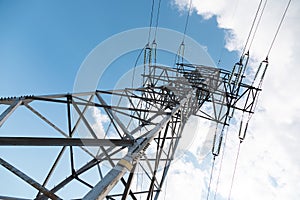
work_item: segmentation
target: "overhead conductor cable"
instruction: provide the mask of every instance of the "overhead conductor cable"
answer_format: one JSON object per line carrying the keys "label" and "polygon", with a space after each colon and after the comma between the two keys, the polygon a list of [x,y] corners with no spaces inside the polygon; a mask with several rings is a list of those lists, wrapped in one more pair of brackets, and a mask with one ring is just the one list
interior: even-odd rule
{"label": "overhead conductor cable", "polygon": [[[257,75],[261,69],[262,64],[265,63],[265,68],[264,68],[259,82],[258,87],[260,90],[268,65],[268,57],[273,47],[273,46],[278,34],[284,20],[289,7],[291,2],[291,0],[289,0],[281,19],[274,36],[270,46],[265,60],[261,62],[260,66],[258,70],[252,83],[252,86],[257,77]],[[235,163],[234,170],[231,182],[230,192],[229,193],[228,199],[230,199],[233,186],[234,179],[236,172],[237,166],[240,150],[241,143],[242,143],[246,135],[247,127],[248,127],[248,123],[252,116],[252,114],[250,113],[247,121],[244,133],[241,136],[241,129],[240,127],[239,136],[240,141],[239,143],[238,150]],[[252,109],[253,112],[257,104],[257,100],[258,96],[257,96],[255,104],[254,102],[254,106]],[[259,93],[258,94],[259,96]]]}

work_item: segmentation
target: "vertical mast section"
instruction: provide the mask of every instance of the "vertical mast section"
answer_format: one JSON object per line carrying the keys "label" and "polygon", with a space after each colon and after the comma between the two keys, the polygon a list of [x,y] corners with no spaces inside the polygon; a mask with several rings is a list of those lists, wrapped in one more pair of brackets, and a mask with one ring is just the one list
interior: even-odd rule
{"label": "vertical mast section", "polygon": [[115,167],[89,192],[83,199],[104,199],[110,191],[124,175],[126,172],[130,172],[136,163],[141,157],[154,139],[165,126],[169,122],[170,122],[173,116],[178,113],[178,111],[182,109],[190,97],[192,93],[189,93],[186,98],[183,99],[178,106],[175,107],[170,114],[165,117],[159,124],[157,124],[155,128],[150,131],[142,138],[136,140],[134,145],[128,149],[130,150],[125,157],[119,161]]}

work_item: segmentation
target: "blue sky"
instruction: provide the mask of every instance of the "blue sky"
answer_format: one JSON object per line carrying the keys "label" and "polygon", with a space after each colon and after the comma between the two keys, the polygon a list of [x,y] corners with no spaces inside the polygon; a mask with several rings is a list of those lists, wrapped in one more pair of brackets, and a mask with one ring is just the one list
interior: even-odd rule
{"label": "blue sky", "polygon": [[[15,1],[1,1],[0,14],[0,25],[1,29],[0,36],[0,64],[2,72],[1,84],[1,96],[32,94],[64,93],[72,91],[75,77],[78,69],[84,59],[92,49],[102,41],[115,34],[134,28],[144,27],[149,25],[151,1],[88,1]],[[208,51],[216,63],[221,52],[223,43],[224,31],[217,28],[215,18],[207,21],[203,20],[201,16],[193,14],[190,19],[187,34],[203,45],[208,47]],[[179,12],[178,8],[170,1],[162,1],[159,26],[176,30],[182,32],[184,27],[186,16],[186,12]],[[131,61],[133,66],[134,60]]]}

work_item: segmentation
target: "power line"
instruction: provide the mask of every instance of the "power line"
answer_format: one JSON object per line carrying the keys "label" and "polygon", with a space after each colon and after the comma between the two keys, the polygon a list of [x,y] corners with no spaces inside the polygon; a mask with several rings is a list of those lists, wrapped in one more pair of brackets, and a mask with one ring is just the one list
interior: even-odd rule
{"label": "power line", "polygon": [[[148,38],[148,42],[145,47],[143,47],[139,53],[135,62],[133,72],[132,82],[131,86],[133,87],[134,83],[134,79],[135,75],[136,67],[141,56],[142,52],[144,52],[149,46],[150,40],[152,29],[153,19],[155,3],[155,0],[152,0],[151,10],[149,26]],[[153,45],[156,45],[156,43],[155,42],[157,33],[158,25],[160,10],[161,0],[159,0],[158,8],[157,13],[155,28],[154,36]],[[155,47],[155,64],[156,62],[156,46]]]}
{"label": "power line", "polygon": [[258,28],[263,14],[267,3],[267,0],[264,2],[264,3],[261,13],[259,17],[258,22],[254,31],[254,33],[251,40],[248,50],[249,51],[251,47],[256,34]]}
{"label": "power line", "polygon": [[208,188],[207,197],[206,199],[208,200],[209,198],[211,185],[213,174],[215,162],[216,157],[214,154],[213,159],[213,163],[212,164],[210,176]]}
{"label": "power line", "polygon": [[[215,192],[214,195],[214,200],[216,199],[216,195],[218,190],[219,180],[220,180],[220,176],[222,169],[223,164],[223,160],[225,152],[226,145],[227,141],[228,131],[229,131],[229,127],[227,127],[227,130],[226,130],[224,142],[223,149],[220,162],[220,166],[218,175],[217,179]],[[228,124],[230,124],[230,122],[231,118],[229,118]]]}
{"label": "power line", "polygon": [[[225,38],[224,36],[223,39],[222,43],[223,43],[221,46],[220,55],[218,60],[217,67],[220,67],[220,65],[224,52],[224,47],[226,43]],[[235,16],[237,9],[237,8],[239,4],[239,0],[237,0],[235,4],[235,5],[231,18],[230,22],[231,21],[232,23],[234,16],[235,18]]]}
{"label": "power line", "polygon": [[152,0],[151,12],[149,26],[148,41],[148,43],[150,43],[150,39],[152,26],[153,16],[153,12],[154,8],[155,0]]}
{"label": "power line", "polygon": [[189,21],[189,19],[191,11],[192,4],[192,0],[190,0],[189,3],[188,15],[187,15],[184,29],[184,33],[182,43],[184,43],[185,38],[188,25]]}
{"label": "power line", "polygon": [[233,186],[235,176],[237,167],[237,165],[239,157],[240,149],[242,141],[241,139],[238,146],[237,156],[236,157],[234,168],[233,174],[232,176],[230,189],[229,193],[228,200],[230,200],[231,196],[231,194]]}
{"label": "power line", "polygon": [[242,57],[244,54],[249,41],[253,28],[255,24],[256,20],[258,14],[263,0],[260,0],[259,6],[258,7],[253,21],[248,35],[247,39],[242,52]]}
{"label": "power line", "polygon": [[159,19],[160,11],[161,4],[161,0],[159,0],[157,12],[156,23],[155,27],[154,40],[155,42],[157,33]]}
{"label": "power line", "polygon": [[175,57],[175,63],[174,63],[175,65],[179,63],[181,59],[182,64],[184,60],[185,43],[184,43],[187,30],[189,20],[192,4],[192,0],[189,1],[188,12],[185,23],[183,36],[182,41],[178,49],[177,53]]}
{"label": "power line", "polygon": [[291,2],[291,0],[289,0],[289,1],[286,7],[283,15],[280,22],[274,37],[271,44],[267,54],[267,58],[268,57],[272,48],[276,38],[280,29],[284,19],[286,15],[286,14]]}
{"label": "power line", "polygon": [[141,50],[139,53],[137,58],[136,59],[133,70],[132,80],[132,84],[131,85],[133,89],[134,84],[134,80],[136,68],[139,60],[147,45],[142,49]]}

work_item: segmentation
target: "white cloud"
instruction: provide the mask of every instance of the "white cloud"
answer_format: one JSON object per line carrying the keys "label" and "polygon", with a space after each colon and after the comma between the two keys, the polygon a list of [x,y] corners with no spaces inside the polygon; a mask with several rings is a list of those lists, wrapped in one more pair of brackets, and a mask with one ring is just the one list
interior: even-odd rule
{"label": "white cloud", "polygon": [[93,122],[92,127],[95,132],[98,138],[104,138],[105,136],[105,130],[103,125],[105,125],[103,124],[109,121],[109,120],[108,116],[106,114],[102,114],[100,109],[96,108],[97,107],[92,107],[91,109],[93,120],[94,118],[94,124]]}
{"label": "white cloud", "polygon": [[[300,121],[300,94],[300,83],[298,78],[300,71],[297,60],[300,50],[300,44],[297,39],[300,34],[300,2],[292,1],[288,13],[269,57],[270,64],[264,82],[263,89],[258,108],[251,122],[246,140],[242,145],[232,195],[233,199],[297,199],[300,195],[300,184],[299,180],[300,174],[300,158],[298,152]],[[227,34],[226,41],[226,49],[240,51],[244,44],[258,5],[260,1],[234,0],[215,1],[193,0],[193,10],[206,19],[216,15],[219,28],[226,29]],[[201,169],[190,162],[177,162],[172,167],[168,180],[173,180],[168,184],[167,199],[199,199],[206,190],[209,171],[209,162],[205,169]],[[253,67],[257,66],[266,56],[270,44],[274,36],[275,32],[288,0],[268,1],[268,3],[259,28],[250,51]],[[229,132],[229,136],[224,158],[218,193],[223,196],[227,200],[237,146],[237,133],[236,128],[232,127]],[[175,5],[182,9],[186,9],[189,0],[174,0]],[[218,158],[212,187],[215,187],[220,158]],[[197,157],[197,142],[194,143],[190,151]],[[186,196],[181,197],[179,192],[187,190]],[[182,188],[178,191],[175,183],[180,183]]]}
{"label": "white cloud", "polygon": [[176,165],[173,165],[169,175],[165,183],[165,184],[167,188],[166,193],[163,191],[161,194],[162,200],[163,198],[170,199],[198,199],[202,196],[202,192],[200,188],[202,188],[205,186],[205,182],[203,180],[205,175],[203,171],[200,169],[195,168],[195,166],[193,166],[192,162],[184,162],[181,160],[176,162]]}

